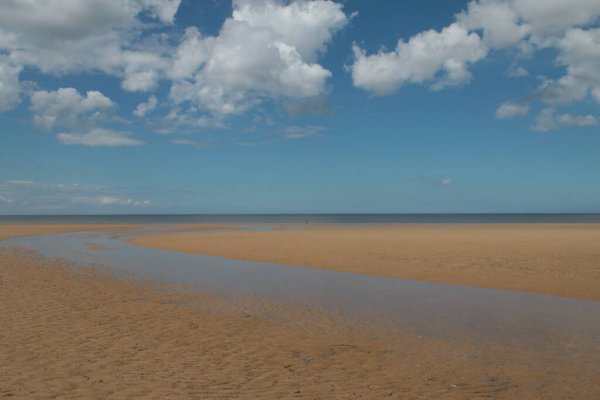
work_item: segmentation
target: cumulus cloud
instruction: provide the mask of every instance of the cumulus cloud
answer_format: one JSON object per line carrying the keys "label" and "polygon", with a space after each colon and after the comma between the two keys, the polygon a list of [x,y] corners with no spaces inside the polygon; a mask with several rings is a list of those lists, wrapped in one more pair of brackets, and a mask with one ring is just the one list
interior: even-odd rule
{"label": "cumulus cloud", "polygon": [[0,209],[7,211],[33,211],[54,209],[55,210],[64,210],[76,208],[92,209],[103,208],[129,208],[150,206],[154,203],[148,199],[140,199],[128,193],[120,193],[122,189],[103,185],[64,183],[47,183],[24,180],[8,180],[0,182]]}
{"label": "cumulus cloud", "polygon": [[94,128],[82,133],[77,132],[65,133],[60,133],[57,135],[59,142],[69,145],[79,145],[91,147],[112,147],[135,146],[140,146],[146,144],[142,141],[132,138],[130,133],[100,128]]}
{"label": "cumulus cloud", "polygon": [[480,38],[476,33],[469,33],[468,30],[458,24],[454,23],[440,31],[431,30],[420,33],[412,37],[406,42],[400,39],[395,50],[388,52],[382,50],[375,54],[367,55],[365,51],[354,44],[354,63],[351,68],[353,82],[355,86],[379,95],[386,95],[396,92],[404,83],[432,83],[431,88],[437,90],[450,86],[462,85],[471,79],[471,74],[467,68],[469,64],[480,60],[486,56],[487,49]]}
{"label": "cumulus cloud", "polygon": [[155,109],[158,103],[158,101],[156,97],[155,96],[151,96],[148,100],[147,102],[143,102],[139,104],[133,112],[134,115],[138,117],[143,117],[148,113]]}
{"label": "cumulus cloud", "polygon": [[316,61],[336,32],[348,23],[348,18],[344,13],[340,4],[325,0],[286,2],[275,0],[253,1],[238,0],[233,3],[233,15],[226,19],[217,36],[204,37],[194,28],[188,28],[176,53],[169,75],[175,80],[171,89],[170,98],[177,103],[190,102],[206,112],[221,117],[242,113],[266,99],[299,99],[318,96],[325,92],[327,80],[332,73],[320,65]]}
{"label": "cumulus cloud", "polygon": [[[596,0],[577,0],[570,2],[555,0],[540,2],[536,0],[478,0],[469,2],[467,9],[457,15],[455,22],[440,31],[429,30],[417,34],[406,41],[401,39],[394,51],[382,51],[368,56],[363,49],[355,47],[355,60],[351,68],[353,80],[356,86],[377,94],[390,94],[396,92],[403,83],[428,83],[432,80],[439,79],[434,89],[466,82],[472,77],[467,68],[469,64],[482,60],[493,49],[501,49],[513,46],[544,47],[555,45],[568,30],[597,20],[600,16],[600,6]],[[564,48],[571,47],[580,56],[584,49],[581,45],[574,49],[575,42],[590,44],[590,38],[583,38],[580,29],[579,35],[571,33],[558,45],[565,54],[561,59],[570,58]],[[525,75],[525,70],[521,69],[516,72],[520,76]],[[585,56],[589,57],[595,50],[589,50]],[[569,60],[564,64],[571,65]],[[585,31],[589,35],[593,31]]]}
{"label": "cumulus cloud", "polygon": [[556,114],[554,108],[546,108],[537,116],[535,124],[532,128],[537,131],[544,132],[564,127],[583,127],[596,126],[600,123],[595,116],[589,115]]}
{"label": "cumulus cloud", "polygon": [[[98,71],[123,78],[122,88],[133,91],[145,91],[153,89],[168,64],[166,57],[169,49],[152,39],[151,35],[139,34],[150,30],[153,25],[142,21],[149,18],[166,25],[173,23],[180,0],[110,0],[102,1],[88,0],[72,1],[50,0],[7,0],[0,3],[0,51],[9,59],[13,69],[12,74],[7,75],[5,62],[0,62],[0,87],[5,90],[7,78],[11,83],[10,87],[14,93],[14,74],[24,67],[34,68],[46,74],[60,75],[85,71]],[[17,104],[14,94],[9,104],[2,95],[3,102],[1,111],[6,111]]]}
{"label": "cumulus cloud", "polygon": [[[73,88],[61,88],[55,91],[35,91],[30,98],[31,104],[30,109],[33,114],[33,119],[35,124],[47,130],[51,130],[55,128],[68,128],[72,131],[58,133],[57,138],[61,143],[69,145],[78,145],[94,147],[106,147],[139,146],[145,143],[133,138],[131,133],[98,127],[98,123],[106,119],[116,106],[114,102],[99,91],[88,91],[84,96]],[[146,113],[156,106],[156,99],[152,96],[147,103],[142,103],[135,112]]]}
{"label": "cumulus cloud", "polygon": [[[150,92],[147,101],[139,104],[133,115],[143,117],[156,108],[158,101],[152,94],[165,79],[170,86],[169,97],[161,104],[172,107],[163,130],[183,125],[194,127],[224,127],[228,116],[239,115],[270,101],[280,101],[292,117],[310,114],[325,114],[330,110],[326,98],[331,72],[319,61],[333,38],[353,18],[343,11],[342,4],[329,0],[233,0],[231,15],[226,19],[217,34],[207,35],[191,25],[180,36],[179,29],[172,29],[181,0],[87,0],[73,1],[51,0],[7,0],[0,3],[0,112],[12,110],[25,96],[19,76],[23,70],[31,69],[54,76],[85,72],[100,73],[119,78],[124,91]],[[472,0],[445,28],[421,32],[399,40],[393,49],[374,50],[353,46],[354,61],[349,68],[355,86],[377,95],[390,95],[406,84],[427,85],[432,91],[467,84],[472,78],[471,67],[492,54],[509,49],[506,53],[532,56],[541,49],[553,49],[557,55],[555,66],[562,71],[543,80],[529,98],[555,108],[592,98],[600,103],[600,57],[600,3],[596,0]],[[117,106],[100,92],[78,93],[73,87],[53,91],[35,90],[30,99],[35,124],[47,130],[68,127],[59,139],[66,143],[99,143],[112,135],[113,143],[128,145],[142,144],[126,134],[97,127]],[[525,106],[507,102],[497,110],[496,117],[503,118],[526,114]],[[529,71],[522,67],[510,67],[506,74],[511,77],[528,77]],[[518,56],[512,65],[524,61]]]}
{"label": "cumulus cloud", "polygon": [[515,11],[524,24],[528,25],[530,30],[537,40],[544,41],[546,36],[556,35],[560,35],[565,31],[573,27],[586,25],[597,20],[600,15],[600,2],[593,0],[571,0],[567,1],[559,0],[545,0],[542,2],[538,0],[514,0],[510,1],[506,1]]}
{"label": "cumulus cloud", "polygon": [[496,118],[501,119],[506,119],[528,115],[530,107],[528,104],[522,104],[511,102],[505,102],[497,109],[495,114]]}
{"label": "cumulus cloud", "polygon": [[514,8],[509,2],[501,1],[472,1],[468,6],[466,11],[460,13],[457,18],[460,25],[472,31],[481,30],[483,35],[483,40],[492,47],[499,48],[509,47],[518,43],[529,33],[531,28],[526,24],[521,24],[520,16]]}
{"label": "cumulus cloud", "polygon": [[151,15],[159,19],[164,23],[168,24],[172,24],[180,4],[181,0],[142,0],[140,4],[141,4],[143,10],[147,10]]}
{"label": "cumulus cloud", "polygon": [[0,56],[0,113],[13,109],[20,101],[21,86],[19,80],[19,75],[22,68],[11,63],[11,61],[6,57]]}
{"label": "cumulus cloud", "polygon": [[[24,68],[33,68],[45,74],[58,75],[86,72],[99,72],[121,78],[121,88],[126,91],[153,92],[163,78],[171,81],[170,99],[177,114],[196,114],[182,120],[222,119],[230,115],[241,114],[267,100],[298,100],[320,96],[327,92],[327,81],[332,73],[317,62],[335,34],[347,24],[350,17],[343,12],[342,5],[329,0],[262,0],[258,1],[234,0],[232,13],[215,36],[205,36],[195,27],[187,27],[178,46],[173,46],[173,34],[161,32],[162,28],[173,24],[181,0],[110,0],[99,2],[92,0],[71,1],[49,0],[10,0],[0,3],[0,54],[5,54],[0,61],[0,112],[9,110],[19,103],[19,72]],[[58,110],[47,115],[37,111],[36,123],[47,129],[55,128],[54,115]],[[149,101],[140,105],[133,114],[142,117],[157,105],[151,96]]]}
{"label": "cumulus cloud", "polygon": [[171,66],[168,72],[169,77],[173,79],[183,79],[192,78],[194,74],[208,59],[214,38],[210,37],[203,38],[201,34],[196,27],[188,27],[173,57]]}
{"label": "cumulus cloud", "polygon": [[[552,107],[580,102],[591,96],[600,104],[600,28],[594,26],[600,19],[600,2],[596,0],[574,0],[570,1],[554,0],[472,0],[465,9],[456,15],[454,22],[440,31],[428,30],[417,34],[406,40],[400,39],[395,49],[390,51],[381,50],[371,55],[358,46],[354,47],[354,63],[350,66],[353,82],[355,86],[377,95],[388,95],[396,92],[406,83],[425,84],[434,89],[463,84],[472,79],[468,66],[482,60],[492,53],[508,49],[516,49],[518,53],[531,56],[537,51],[550,48],[557,52],[556,66],[565,68],[566,73],[555,79],[545,79],[530,97],[541,101]],[[526,114],[525,104],[518,107],[509,102],[502,105],[496,114],[499,119]],[[530,75],[524,67],[509,68],[508,77],[522,77]]]}
{"label": "cumulus cloud", "polygon": [[55,91],[37,91],[33,93],[30,100],[31,104],[30,110],[34,113],[34,122],[39,126],[45,129],[51,129],[57,126],[79,127],[90,123],[106,115],[106,113],[114,108],[115,104],[107,97],[98,91],[88,91],[85,95],[81,95],[75,88],[61,88]]}
{"label": "cumulus cloud", "polygon": [[581,126],[595,126],[599,124],[597,118],[591,115],[581,115],[563,114],[557,117],[558,123],[562,125]]}
{"label": "cumulus cloud", "polygon": [[577,28],[566,32],[564,37],[558,42],[559,56],[557,61],[566,67],[567,74],[555,81],[546,81],[540,89],[542,99],[550,104],[567,104],[584,99],[590,92],[600,104],[600,96],[596,96],[600,90],[600,28],[584,30]]}

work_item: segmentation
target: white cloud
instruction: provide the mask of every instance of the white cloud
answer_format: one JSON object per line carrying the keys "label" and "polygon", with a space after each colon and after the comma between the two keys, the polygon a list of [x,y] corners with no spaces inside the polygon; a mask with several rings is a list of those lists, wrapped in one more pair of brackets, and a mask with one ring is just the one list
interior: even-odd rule
{"label": "white cloud", "polygon": [[566,105],[583,100],[588,95],[589,87],[583,82],[569,75],[565,75],[557,80],[544,80],[543,82],[534,93],[535,96],[547,104],[555,106],[558,105]]}
{"label": "white cloud", "polygon": [[481,60],[487,54],[487,48],[476,33],[469,33],[468,30],[458,24],[454,23],[440,31],[431,30],[420,33],[410,38],[408,42],[400,40],[395,50],[390,52],[381,51],[372,55],[367,55],[365,51],[355,45],[354,50],[355,61],[351,68],[353,81],[355,86],[379,95],[386,95],[396,92],[404,83],[432,83],[431,88],[435,90],[441,89],[447,86],[454,86],[463,84],[471,80],[471,74],[467,68],[468,64]]}
{"label": "white cloud", "polygon": [[79,145],[93,147],[112,147],[135,146],[140,146],[145,144],[144,142],[130,137],[130,133],[98,128],[94,128],[86,132],[80,133],[75,132],[67,133],[59,133],[57,137],[60,142],[69,145]]}
{"label": "white cloud", "polygon": [[181,0],[142,0],[141,3],[143,8],[149,11],[151,15],[155,16],[164,23],[169,24],[173,24],[175,15],[179,7]]}
{"label": "white cloud", "polygon": [[13,200],[9,198],[2,195],[0,195],[0,203],[7,203],[9,204],[13,202]]}
{"label": "white cloud", "polygon": [[563,37],[555,42],[559,55],[556,63],[566,67],[566,74],[555,80],[545,80],[539,87],[535,93],[539,99],[552,106],[570,104],[581,101],[591,94],[600,104],[600,28],[584,30],[579,28],[567,30]]}
{"label": "white cloud", "polygon": [[554,114],[556,110],[549,108],[545,109],[537,116],[535,124],[531,129],[542,132],[546,132],[550,130],[556,129],[557,125],[556,119]]}
{"label": "white cloud", "polygon": [[20,101],[21,86],[19,82],[19,74],[22,68],[18,66],[13,65],[7,57],[0,56],[0,113],[13,109]]}
{"label": "white cloud", "polygon": [[156,87],[158,80],[158,75],[157,71],[153,70],[132,71],[126,68],[125,77],[122,83],[122,88],[128,91],[140,91],[144,92],[152,90]]}
{"label": "white cloud", "polygon": [[8,180],[4,182],[5,184],[13,186],[29,186],[37,184],[33,181],[27,180]]}
{"label": "white cloud", "polygon": [[210,37],[203,38],[201,34],[196,27],[188,27],[173,57],[172,65],[168,73],[172,79],[181,79],[192,78],[195,72],[208,60],[214,39]]}
{"label": "white cloud", "polygon": [[511,102],[505,102],[497,109],[495,114],[496,118],[501,119],[508,119],[528,115],[530,107],[528,104],[522,104]]}
{"label": "white cloud", "polygon": [[581,115],[563,114],[558,116],[557,120],[559,124],[563,125],[578,126],[594,126],[599,124],[597,118],[591,115]]}
{"label": "white cloud", "polygon": [[440,182],[442,185],[447,186],[451,185],[453,182],[454,181],[450,178],[444,178],[446,179],[442,179]]}
{"label": "white cloud", "polygon": [[519,44],[523,40],[530,40],[536,45],[548,45],[548,39],[560,37],[568,30],[575,27],[583,27],[598,20],[600,16],[600,3],[596,0],[543,0],[476,0],[469,3],[467,10],[457,15],[457,20],[470,30],[481,30],[484,38],[493,48],[500,48]]}
{"label": "white cloud", "polygon": [[101,196],[96,198],[88,198],[92,203],[96,203],[101,206],[110,206],[117,205],[124,206],[122,205],[129,206],[145,206],[150,205],[153,203],[148,200],[144,200],[140,201],[129,198],[123,198],[108,196]]}
{"label": "white cloud", "polygon": [[167,127],[163,129],[163,133],[171,133],[175,131],[181,131],[182,126],[194,128],[212,128],[219,129],[226,128],[227,126],[222,119],[210,116],[198,116],[198,109],[195,107],[191,107],[184,110],[177,108],[172,109],[165,117],[164,121]]}
{"label": "white cloud", "polygon": [[596,0],[546,0],[542,1],[536,0],[514,0],[506,2],[511,5],[521,19],[530,25],[532,33],[539,38],[550,35],[560,35],[566,30],[578,26],[584,26],[597,20],[600,16],[600,3]]}
{"label": "white cloud", "polygon": [[318,53],[323,52],[327,44],[331,41],[333,34],[348,22],[347,16],[343,13],[341,5],[328,0],[286,2],[271,0],[262,1],[250,0],[234,0],[234,10],[232,20],[244,22],[255,29],[269,31],[277,39],[295,48],[302,57],[310,62],[315,61]]}
{"label": "white cloud", "polygon": [[[58,133],[57,138],[61,143],[69,145],[80,145],[94,147],[116,147],[145,145],[142,141],[132,138],[131,133],[97,127],[97,123],[106,119],[116,105],[107,97],[98,91],[88,91],[84,96],[73,88],[61,88],[55,91],[37,91],[32,94],[30,109],[34,115],[33,119],[36,125],[48,130],[60,127],[68,127],[73,131]],[[135,110],[139,113],[147,112],[156,106],[156,100],[152,95],[147,104],[143,103]]]}
{"label": "white cloud", "polygon": [[518,43],[529,33],[530,29],[528,25],[522,25],[519,16],[515,10],[508,2],[498,1],[472,1],[468,6],[467,10],[461,13],[457,16],[457,20],[461,25],[470,30],[483,30],[483,40],[492,47],[501,48],[511,46]]}
{"label": "white cloud", "polygon": [[[515,62],[525,57],[534,57],[537,50],[554,49],[558,55],[554,67],[564,68],[567,72],[555,79],[545,78],[539,87],[529,97],[534,100],[540,100],[552,108],[582,101],[591,96],[600,104],[600,29],[596,26],[600,19],[600,0],[474,0],[469,2],[465,10],[455,16],[455,21],[441,31],[427,30],[419,33],[406,40],[400,39],[396,48],[391,51],[382,50],[370,55],[360,47],[354,46],[355,60],[350,68],[354,85],[377,95],[388,95],[396,92],[406,83],[427,84],[434,90],[467,82],[472,78],[468,68],[470,64],[477,62],[498,51],[512,49],[509,55],[517,55]],[[592,118],[559,118],[553,110],[540,113],[534,129],[547,130],[562,126],[592,124]],[[506,102],[496,112],[496,118],[509,118],[527,114],[529,105]],[[529,71],[522,67],[512,67],[506,72],[509,77],[524,77],[529,75]]]}
{"label": "white cloud", "polygon": [[51,129],[57,126],[79,127],[88,125],[93,122],[106,115],[106,113],[114,108],[115,104],[107,97],[98,91],[88,91],[83,97],[75,88],[61,88],[55,91],[38,91],[34,92],[30,99],[31,103],[30,109],[34,114],[34,122],[39,126],[46,129]]}
{"label": "white cloud", "polygon": [[294,140],[303,139],[309,137],[318,136],[322,134],[325,129],[320,126],[289,126],[284,129],[286,139]]}
{"label": "white cloud", "polygon": [[[594,94],[600,92],[600,28],[586,28],[589,24],[597,22],[600,18],[600,2],[596,0],[574,0],[570,1],[554,0],[541,1],[535,0],[480,0],[469,4],[467,12],[459,14],[459,20],[471,29],[482,29],[484,40],[489,34],[496,37],[489,41],[493,48],[499,48],[513,45],[531,52],[544,48],[555,48],[558,52],[557,64],[566,67],[567,73],[558,79],[544,81],[535,93],[539,99],[552,106],[574,103],[585,99],[590,93]],[[509,76],[525,76],[528,72],[517,69]]]}
{"label": "white cloud", "polygon": [[150,23],[141,21],[152,17],[158,22],[168,25],[173,23],[180,0],[107,0],[103,1],[89,0],[68,1],[56,0],[7,0],[0,2],[0,53],[4,53],[15,68],[32,67],[46,74],[61,75],[86,71],[98,71],[123,78],[122,87],[126,90],[145,91],[153,89],[164,74],[164,70],[168,64],[166,58],[169,49],[152,35],[143,35],[156,27],[156,22]]}
{"label": "white cloud", "polygon": [[535,124],[532,129],[537,131],[544,132],[554,130],[559,128],[572,126],[579,127],[584,127],[597,126],[599,123],[598,119],[594,116],[590,115],[579,115],[565,114],[555,115],[555,109],[551,108],[546,108],[537,116]]}
{"label": "white cloud", "polygon": [[7,211],[30,211],[54,209],[71,209],[79,207],[90,208],[97,208],[124,207],[128,208],[149,206],[154,203],[148,199],[139,199],[129,193],[120,193],[123,189],[103,185],[62,183],[46,183],[24,180],[9,180],[0,182],[0,209]]}
{"label": "white cloud", "polygon": [[507,74],[509,77],[516,78],[521,78],[526,77],[530,74],[528,70],[522,67],[512,67],[508,69]]}
{"label": "white cloud", "polygon": [[325,0],[286,2],[276,0],[250,1],[234,0],[232,16],[225,21],[218,35],[214,37],[203,37],[194,29],[188,29],[177,52],[169,75],[175,79],[170,95],[171,99],[177,103],[190,102],[198,106],[204,111],[216,116],[224,116],[243,113],[263,100],[285,98],[298,99],[317,96],[325,92],[327,80],[332,73],[315,62],[334,34],[349,21],[340,4]]}
{"label": "white cloud", "polygon": [[151,95],[147,102],[143,102],[139,104],[133,112],[134,115],[138,117],[143,117],[148,113],[155,109],[158,103],[158,101],[156,97]]}
{"label": "white cloud", "polygon": [[[395,51],[380,51],[376,54],[368,55],[361,49],[355,46],[355,61],[351,68],[355,86],[380,95],[395,93],[405,83],[427,83],[437,79],[432,88],[437,89],[466,82],[472,77],[466,66],[486,57],[489,50],[515,47],[532,51],[540,47],[557,46],[566,54],[565,47],[573,44],[574,39],[584,43],[585,38],[566,37],[567,43],[560,40],[568,30],[597,21],[600,16],[600,3],[596,0],[575,0],[571,1],[555,0],[542,1],[536,0],[476,0],[470,2],[466,10],[456,15],[456,21],[439,32],[430,30],[416,34],[407,41],[400,40]],[[566,86],[571,82],[560,82],[562,89],[552,90],[570,92]],[[587,57],[592,57],[596,43],[590,48],[589,37]],[[526,70],[519,69],[516,76],[526,76]],[[585,47],[578,47],[580,56]],[[572,65],[571,61],[564,61],[565,65]],[[438,79],[439,73],[446,74]]]}
{"label": "white cloud", "polygon": [[[188,27],[177,46],[173,46],[173,25],[181,0],[5,0],[0,3],[0,113],[18,106],[23,93],[19,77],[22,69],[31,68],[50,75],[97,72],[121,79],[121,88],[126,91],[154,92],[162,80],[171,80],[171,113],[165,120],[165,130],[184,125],[192,127],[223,126],[228,116],[241,114],[266,101],[282,101],[291,112],[300,115],[305,110],[326,111],[329,105],[312,101],[325,98],[331,73],[319,61],[334,36],[352,18],[344,13],[342,4],[327,0],[233,0],[232,12],[215,36],[203,35],[194,27]],[[522,55],[533,56],[541,49],[555,49],[557,56],[555,66],[565,73],[547,74],[555,78],[543,80],[532,97],[553,108],[593,98],[600,102],[600,0],[472,0],[444,29],[423,31],[411,37],[399,39],[395,48],[371,53],[354,45],[354,63],[350,68],[355,86],[380,96],[394,93],[406,84],[423,84],[434,90],[465,84],[472,79],[471,66],[497,51],[516,50],[505,54],[519,54],[513,64],[523,61]],[[63,133],[60,140],[71,143],[100,142],[97,125],[116,107],[99,102],[91,108],[90,93],[96,93],[111,101],[100,92],[79,93],[70,87],[51,92],[39,91],[33,94],[31,108],[36,124],[47,129],[65,126],[76,133]],[[525,105],[516,108],[508,101],[496,111],[499,118],[525,114]],[[143,117],[157,106],[156,97],[149,95],[148,101],[138,105],[133,115]],[[507,70],[508,77],[522,77],[530,74],[524,67]],[[116,131],[103,130],[114,133],[129,145],[142,143]]]}

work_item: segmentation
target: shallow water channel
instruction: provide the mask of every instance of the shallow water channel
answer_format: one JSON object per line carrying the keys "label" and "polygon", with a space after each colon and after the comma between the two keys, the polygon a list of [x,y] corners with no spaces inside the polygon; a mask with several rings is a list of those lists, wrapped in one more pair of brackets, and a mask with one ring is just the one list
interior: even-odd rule
{"label": "shallow water channel", "polygon": [[[63,258],[81,265],[99,264],[120,272],[132,273],[138,276],[175,283],[188,283],[207,294],[238,298],[247,296],[290,305],[325,309],[364,323],[377,322],[394,329],[399,329],[430,337],[457,339],[487,344],[509,345],[568,354],[596,351],[600,348],[600,302],[534,294],[370,276],[223,258],[137,247],[125,241],[131,236],[97,232],[74,233],[14,238],[4,241],[4,245],[14,245],[30,248],[50,258]],[[153,234],[151,230],[141,234]]]}

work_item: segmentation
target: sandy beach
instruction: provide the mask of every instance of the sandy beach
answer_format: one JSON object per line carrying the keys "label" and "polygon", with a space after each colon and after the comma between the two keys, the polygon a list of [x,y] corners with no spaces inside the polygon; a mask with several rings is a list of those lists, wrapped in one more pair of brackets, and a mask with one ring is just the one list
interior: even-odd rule
{"label": "sandy beach", "polygon": [[334,225],[303,226],[299,229],[278,229],[269,231],[187,232],[135,238],[129,241],[135,245],[231,258],[270,262],[280,264],[397,278],[420,280],[600,300],[600,226],[595,224],[441,224],[399,225],[338,226]]}
{"label": "sandy beach", "polygon": [[[596,349],[575,356],[529,349],[422,337],[406,332],[391,332],[338,319],[321,310],[296,308],[250,299],[231,300],[188,291],[184,288],[136,279],[117,279],[103,270],[72,266],[57,260],[48,260],[28,250],[6,246],[0,250],[0,396],[22,399],[37,398],[188,398],[211,399],[255,398],[360,399],[386,398],[399,399],[511,399],[518,398],[559,399],[563,398],[596,399],[600,396],[600,372]],[[357,235],[364,228],[320,227],[304,231],[175,233],[145,238],[172,245],[175,236],[202,244],[204,236],[223,245],[234,243],[226,237],[257,238],[255,243],[280,234],[283,238]],[[52,226],[37,230],[30,226],[14,230],[18,234],[28,234],[88,230],[90,226]],[[395,227],[365,228],[366,238],[379,237],[388,231],[402,237]],[[250,244],[242,239],[240,249],[248,249]],[[424,228],[423,237],[432,236],[430,228]],[[277,248],[287,242],[282,239],[272,247]],[[5,227],[4,237],[10,236],[11,229]],[[336,240],[326,242],[335,249]],[[461,226],[456,232],[471,231]],[[342,254],[339,248],[331,254]]]}

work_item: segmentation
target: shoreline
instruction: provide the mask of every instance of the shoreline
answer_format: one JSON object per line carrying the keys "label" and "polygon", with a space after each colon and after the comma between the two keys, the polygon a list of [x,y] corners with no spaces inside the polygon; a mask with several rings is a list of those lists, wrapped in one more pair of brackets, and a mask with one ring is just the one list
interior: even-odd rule
{"label": "shoreline", "polygon": [[[140,279],[132,276],[118,278],[102,269],[73,265],[60,260],[47,259],[34,252],[0,245],[0,395],[16,398],[126,398],[130,397],[187,399],[240,398],[333,398],[352,399],[391,398],[441,398],[452,400],[480,397],[499,399],[529,398],[548,399],[571,398],[595,400],[600,394],[598,353],[594,347],[585,352],[555,353],[516,346],[473,342],[452,338],[424,337],[400,330],[393,331],[336,318],[318,309],[292,307],[247,297],[230,299],[187,291],[185,287]],[[0,230],[0,237],[90,230],[90,226],[65,225],[24,229]],[[149,238],[178,235],[230,235],[278,234],[303,230],[275,231],[184,232],[161,234]],[[139,232],[140,226],[118,225],[107,230],[116,234]],[[188,225],[185,229],[211,228],[207,225]]]}
{"label": "shoreline", "polygon": [[263,231],[193,232],[173,232],[129,239],[129,243],[139,246],[174,251],[308,268],[314,268],[368,275],[544,294],[593,300],[600,300],[600,224],[425,224],[341,225],[332,224],[302,225],[302,229],[279,229]]}
{"label": "shoreline", "polygon": [[118,224],[0,224],[0,241],[9,237],[87,231],[104,231],[119,234],[134,234],[148,227],[158,226],[164,229],[154,231],[152,235],[135,237],[128,240],[132,245],[173,251],[307,268],[313,268],[367,275],[535,293],[600,301],[600,240],[600,224],[509,224],[505,223],[467,224],[371,224],[367,225],[313,224],[254,224],[245,226],[272,226],[273,230],[238,230],[245,224],[174,224],[160,225]]}
{"label": "shoreline", "polygon": [[[340,398],[344,399],[399,398],[431,398],[462,399],[480,396],[501,399],[523,398],[556,399],[575,396],[579,399],[595,399],[599,395],[597,358],[592,351],[573,355],[548,353],[513,347],[467,344],[459,341],[421,337],[406,333],[369,332],[332,321],[317,312],[278,310],[275,305],[240,299],[233,303],[200,294],[189,293],[178,287],[156,286],[150,282],[118,279],[99,270],[82,267],[75,268],[61,261],[45,259],[32,252],[5,247],[0,249],[0,357],[0,395],[21,398],[143,397],[148,398]],[[279,319],[270,317],[274,313],[294,317]]]}

